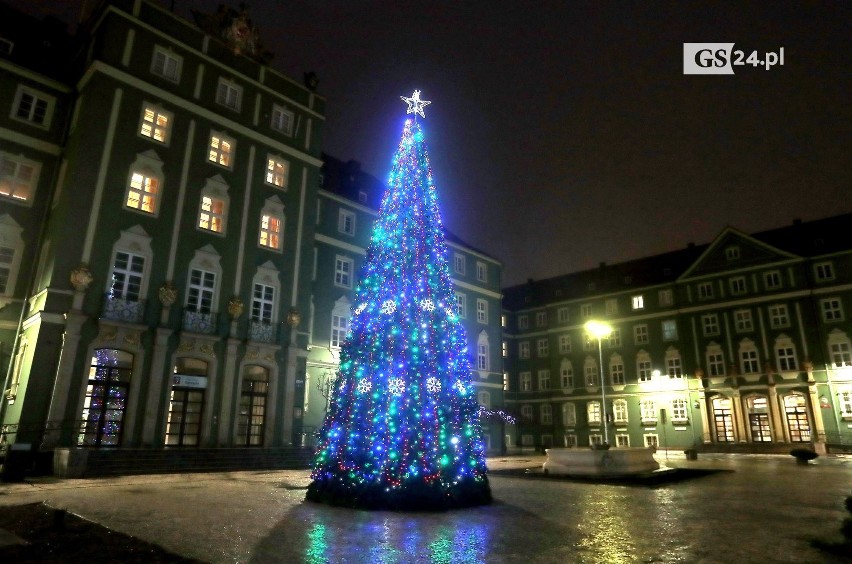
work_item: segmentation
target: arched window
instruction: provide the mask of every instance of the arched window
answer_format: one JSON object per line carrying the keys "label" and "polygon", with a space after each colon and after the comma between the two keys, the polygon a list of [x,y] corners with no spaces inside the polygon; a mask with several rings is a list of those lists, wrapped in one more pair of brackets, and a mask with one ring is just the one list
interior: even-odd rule
{"label": "arched window", "polygon": [[137,155],[136,161],[131,165],[128,177],[125,199],[125,207],[129,209],[142,212],[156,216],[158,214],[163,182],[162,161],[152,149]]}
{"label": "arched window", "polygon": [[623,360],[620,354],[615,354],[611,355],[609,363],[610,378],[612,385],[625,385],[625,376]]}
{"label": "arched window", "polygon": [[628,423],[628,405],[626,400],[622,399],[617,399],[613,401],[613,419],[615,423]]}
{"label": "arched window", "polygon": [[113,447],[120,446],[124,427],[123,420],[128,400],[128,394],[132,373],[133,355],[117,349],[96,349],[90,363],[88,382],[81,417],[82,421],[77,440],[78,446]]}

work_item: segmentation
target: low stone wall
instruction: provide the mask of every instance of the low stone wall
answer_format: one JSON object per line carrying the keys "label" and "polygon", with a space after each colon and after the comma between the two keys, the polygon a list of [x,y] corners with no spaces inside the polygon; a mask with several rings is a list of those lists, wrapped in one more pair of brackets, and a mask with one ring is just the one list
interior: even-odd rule
{"label": "low stone wall", "polygon": [[578,476],[602,476],[613,477],[637,475],[652,472],[659,469],[659,463],[653,458],[653,448],[614,448],[606,450],[599,450],[575,448],[552,448],[546,450],[547,458],[543,466],[543,471],[548,474],[558,474]]}

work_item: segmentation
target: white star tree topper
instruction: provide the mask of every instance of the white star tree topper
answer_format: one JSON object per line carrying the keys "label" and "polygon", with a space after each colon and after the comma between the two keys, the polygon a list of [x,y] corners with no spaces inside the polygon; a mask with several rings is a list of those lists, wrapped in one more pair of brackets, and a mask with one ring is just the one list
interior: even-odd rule
{"label": "white star tree topper", "polygon": [[408,104],[407,113],[412,113],[417,114],[424,118],[425,116],[423,109],[425,106],[431,104],[431,101],[420,100],[420,91],[415,89],[411,97],[400,96],[400,98]]}

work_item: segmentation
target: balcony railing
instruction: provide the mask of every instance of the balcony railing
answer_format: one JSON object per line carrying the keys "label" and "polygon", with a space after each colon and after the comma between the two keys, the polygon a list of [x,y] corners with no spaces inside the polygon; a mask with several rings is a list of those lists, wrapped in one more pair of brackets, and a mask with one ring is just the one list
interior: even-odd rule
{"label": "balcony railing", "polygon": [[117,297],[110,294],[106,294],[104,300],[101,318],[132,323],[141,323],[144,316],[145,306],[145,300],[137,300],[135,301]]}
{"label": "balcony railing", "polygon": [[248,338],[253,341],[268,343],[274,343],[277,335],[277,326],[269,322],[254,320],[250,320]]}
{"label": "balcony railing", "polygon": [[183,313],[183,321],[182,326],[184,331],[201,334],[210,334],[215,332],[217,328],[217,312],[202,312],[185,309]]}

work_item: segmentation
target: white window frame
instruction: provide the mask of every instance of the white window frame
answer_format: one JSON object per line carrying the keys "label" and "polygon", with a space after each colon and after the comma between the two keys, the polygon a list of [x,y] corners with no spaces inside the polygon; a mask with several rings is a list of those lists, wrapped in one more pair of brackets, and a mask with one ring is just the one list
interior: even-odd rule
{"label": "white window frame", "polygon": [[633,326],[634,340],[634,344],[638,345],[647,344],[649,343],[649,338],[650,338],[647,324],[639,324]]}
{"label": "white window frame", "polygon": [[799,366],[796,352],[796,348],[791,338],[781,333],[775,341],[773,349],[775,354],[776,366],[779,372],[792,372],[797,371]]}
{"label": "white window frame", "polygon": [[[148,151],[138,154],[136,160],[131,166],[128,176],[124,199],[124,209],[148,216],[158,217],[160,209],[160,203],[163,190],[163,174],[162,169],[163,163],[153,151]],[[132,205],[135,201],[139,205]]]}
{"label": "white window frame", "polygon": [[748,309],[741,309],[733,311],[735,329],[737,333],[752,332],[754,329],[752,312]]}
{"label": "white window frame", "polygon": [[[108,282],[107,295],[111,298],[132,302],[139,302],[145,298],[143,291],[146,287],[148,265],[149,261],[147,256],[138,252],[134,252],[124,249],[116,249],[113,253],[111,266],[107,281]],[[119,255],[123,255],[127,266],[123,267],[119,266]],[[141,270],[135,270],[132,266],[138,262],[141,262]],[[130,290],[133,286],[137,287],[135,293]]]}
{"label": "white window frame", "polygon": [[233,168],[233,163],[236,143],[235,139],[221,132],[215,131],[211,131],[208,144],[208,149],[207,162],[220,166],[229,170]]}
{"label": "white window frame", "polygon": [[527,330],[529,327],[529,319],[527,315],[519,315],[518,318],[518,329],[521,330]]}
{"label": "white window frame", "polygon": [[541,311],[536,313],[536,327],[541,328],[547,327],[547,311]]}
{"label": "white window frame", "polygon": [[671,378],[683,378],[684,376],[682,365],[682,359],[678,350],[673,347],[669,347],[665,354],[666,371],[668,376]]}
{"label": "white window frame", "polygon": [[615,399],[613,402],[613,422],[617,424],[624,424],[628,423],[628,405],[627,400],[623,399]]}
{"label": "white window frame", "polygon": [[572,342],[570,334],[564,334],[559,336],[559,354],[570,354],[572,351]]}
{"label": "white window frame", "polygon": [[584,366],[584,375],[586,387],[599,387],[601,383],[600,380],[600,373],[597,362],[593,357],[590,356],[585,359]]}
{"label": "white window frame", "polygon": [[542,339],[538,339],[536,343],[537,347],[537,356],[541,358],[549,356],[549,339],[546,338]]}
{"label": "white window frame", "polygon": [[351,302],[344,296],[336,301],[332,311],[330,331],[330,347],[333,349],[339,349],[344,342],[350,326],[351,318]]}
{"label": "white window frame", "polygon": [[652,379],[652,362],[649,354],[645,350],[640,350],[637,354],[636,359],[637,381],[640,383],[650,382]]}
{"label": "white window frame", "polygon": [[786,328],[790,326],[790,318],[788,308],[786,304],[775,304],[768,306],[768,310],[770,323],[770,327],[774,329],[781,328]]}
{"label": "white window frame", "polygon": [[221,76],[218,81],[215,98],[217,104],[237,112],[241,111],[241,106],[243,94],[243,87],[234,81]]}
{"label": "white window frame", "polygon": [[[10,117],[14,120],[45,130],[49,129],[51,124],[56,101],[55,97],[24,85],[20,84],[17,89],[12,107],[12,111]],[[23,109],[21,105],[25,96],[32,100],[31,105],[25,116],[20,114]],[[43,113],[40,121],[36,121],[37,110],[39,103],[43,104]]]}
{"label": "white window frame", "polygon": [[[218,272],[198,267],[190,267],[187,280],[187,289],[185,303],[187,310],[203,314],[216,313],[219,276]],[[198,273],[198,281],[194,280],[195,273]]]}
{"label": "white window frame", "polygon": [[819,301],[822,320],[827,323],[831,323],[843,321],[845,318],[842,301],[840,297],[830,297],[822,299]]}
{"label": "white window frame", "polygon": [[550,369],[540,369],[537,374],[538,378],[538,389],[541,391],[547,391],[551,389],[551,384]]}
{"label": "white window frame", "polygon": [[354,275],[354,260],[350,257],[339,254],[335,256],[334,286],[339,287],[350,289],[353,287]]}
{"label": "white window frame", "polygon": [[589,425],[600,425],[602,420],[601,407],[601,403],[598,401],[591,401],[587,403],[587,421]]}
{"label": "white window frame", "polygon": [[744,339],[739,346],[738,355],[740,363],[740,369],[742,374],[758,374],[760,370],[759,360],[760,356],[756,346],[750,339]]}
{"label": "white window frame", "polygon": [[[4,202],[9,201],[28,206],[32,203],[38,184],[41,168],[41,163],[27,158],[22,155],[13,155],[9,153],[0,151],[0,201]],[[29,170],[29,178],[24,180],[20,178],[21,171],[25,169]],[[4,172],[10,162],[14,168],[8,172]],[[25,189],[26,197],[20,197],[21,187]]]}
{"label": "white window frame", "polygon": [[487,282],[488,279],[487,274],[487,265],[483,262],[477,261],[476,265],[477,279],[480,282]]}
{"label": "white window frame", "polygon": [[294,112],[281,105],[273,104],[270,119],[270,125],[271,129],[288,136],[292,136],[295,117]]}
{"label": "white window frame", "polygon": [[542,425],[552,425],[552,406],[549,404],[542,404],[540,407],[540,420]]}
{"label": "white window frame", "polygon": [[464,275],[466,272],[466,258],[463,254],[455,253],[454,256],[454,271],[459,274]]}
{"label": "white window frame", "polygon": [[676,320],[670,319],[668,320],[663,320],[661,324],[663,340],[666,341],[674,341],[678,340],[678,333]]}
{"label": "white window frame", "polygon": [[[479,333],[477,344],[477,356],[476,360],[477,364],[477,370],[483,373],[490,370],[490,341],[487,332],[484,330]],[[480,374],[483,378],[487,374]]]}
{"label": "white window frame", "polygon": [[729,286],[731,295],[743,295],[747,293],[747,282],[745,276],[738,276],[729,279]]}
{"label": "white window frame", "polygon": [[[210,233],[214,233],[220,236],[225,236],[227,229],[227,221],[230,199],[228,193],[228,187],[220,177],[216,176],[208,180],[200,195],[196,226],[198,230]],[[217,210],[216,202],[221,204],[221,210]]]}
{"label": "white window frame", "polygon": [[261,210],[258,237],[258,247],[263,249],[281,252],[283,251],[285,221],[284,206],[280,199],[274,196],[266,200],[264,208]]}
{"label": "white window frame", "polygon": [[488,303],[485,299],[477,298],[477,321],[482,324],[488,324]]}
{"label": "white window frame", "polygon": [[635,311],[644,309],[645,305],[644,304],[644,295],[639,294],[632,296],[631,300],[632,304],[632,309]]}
{"label": "white window frame", "polygon": [[689,403],[687,399],[683,398],[673,398],[671,402],[671,420],[675,423],[686,423],[688,420]]}
{"label": "white window frame", "polygon": [[139,136],[152,141],[156,143],[168,146],[170,140],[174,117],[174,113],[164,110],[161,106],[147,102],[143,102],[139,125],[137,131]]}
{"label": "white window frame", "polygon": [[656,403],[653,399],[642,399],[640,402],[640,417],[643,424],[656,423],[658,419],[658,413]]}
{"label": "white window frame", "polygon": [[567,402],[562,404],[561,408],[562,418],[562,422],[563,426],[568,427],[572,427],[576,426],[577,422],[576,411],[576,405],[571,402]]}
{"label": "white window frame", "polygon": [[526,392],[532,391],[532,373],[528,371],[523,371],[519,373],[519,391]]}
{"label": "white window frame", "polygon": [[609,367],[610,379],[612,385],[626,385],[626,380],[625,371],[623,361],[621,355],[613,355],[610,359]]}
{"label": "white window frame", "polygon": [[715,336],[720,334],[720,328],[718,314],[713,313],[701,315],[702,331],[704,336]]}
{"label": "white window frame", "polygon": [[568,323],[570,318],[569,315],[569,309],[566,307],[560,307],[557,311],[557,319],[558,323]]}
{"label": "white window frame", "polygon": [[829,261],[824,261],[815,263],[813,267],[815,279],[818,282],[826,282],[833,281],[836,276],[833,262]]}
{"label": "white window frame", "polygon": [[560,384],[562,389],[569,390],[574,388],[574,375],[572,362],[568,359],[563,359],[560,364]]}
{"label": "white window frame", "polygon": [[834,329],[828,336],[828,350],[832,365],[835,369],[848,368],[852,367],[852,343],[846,333],[838,329]]}
{"label": "white window frame", "polygon": [[278,155],[268,154],[266,162],[265,183],[270,186],[286,191],[289,185],[289,180],[290,166],[289,161]]}
{"label": "white window frame", "polygon": [[350,210],[340,209],[338,216],[338,232],[342,233],[349,236],[354,236],[356,228],[356,214]]}
{"label": "white window frame", "polygon": [[608,348],[613,348],[620,347],[622,343],[621,338],[621,329],[612,329],[612,330],[605,340]]}
{"label": "white window frame", "polygon": [[718,377],[726,375],[726,370],[723,350],[717,343],[710,343],[707,347],[705,353],[705,357],[707,365],[707,374],[711,377]]}
{"label": "white window frame", "polygon": [[766,272],[763,275],[764,286],[768,290],[780,289],[783,284],[781,274],[777,269],[772,271]]}
{"label": "white window frame", "polygon": [[[181,75],[183,58],[167,48],[157,45],[154,49],[150,69],[151,73],[170,81],[174,83],[179,83]],[[172,72],[169,72],[169,62],[173,62],[172,68]],[[158,59],[158,54],[161,58],[161,65]]]}
{"label": "white window frame", "polygon": [[698,295],[699,300],[708,300],[714,298],[713,283],[711,282],[702,282],[697,285]]}
{"label": "white window frame", "polygon": [[530,359],[530,344],[527,340],[519,343],[519,359]]}
{"label": "white window frame", "polygon": [[263,323],[272,323],[274,319],[276,301],[277,297],[276,287],[260,282],[254,282],[252,288],[251,308],[249,314],[250,320]]}
{"label": "white window frame", "polygon": [[457,314],[460,319],[466,319],[466,294],[456,292],[457,310]]}

